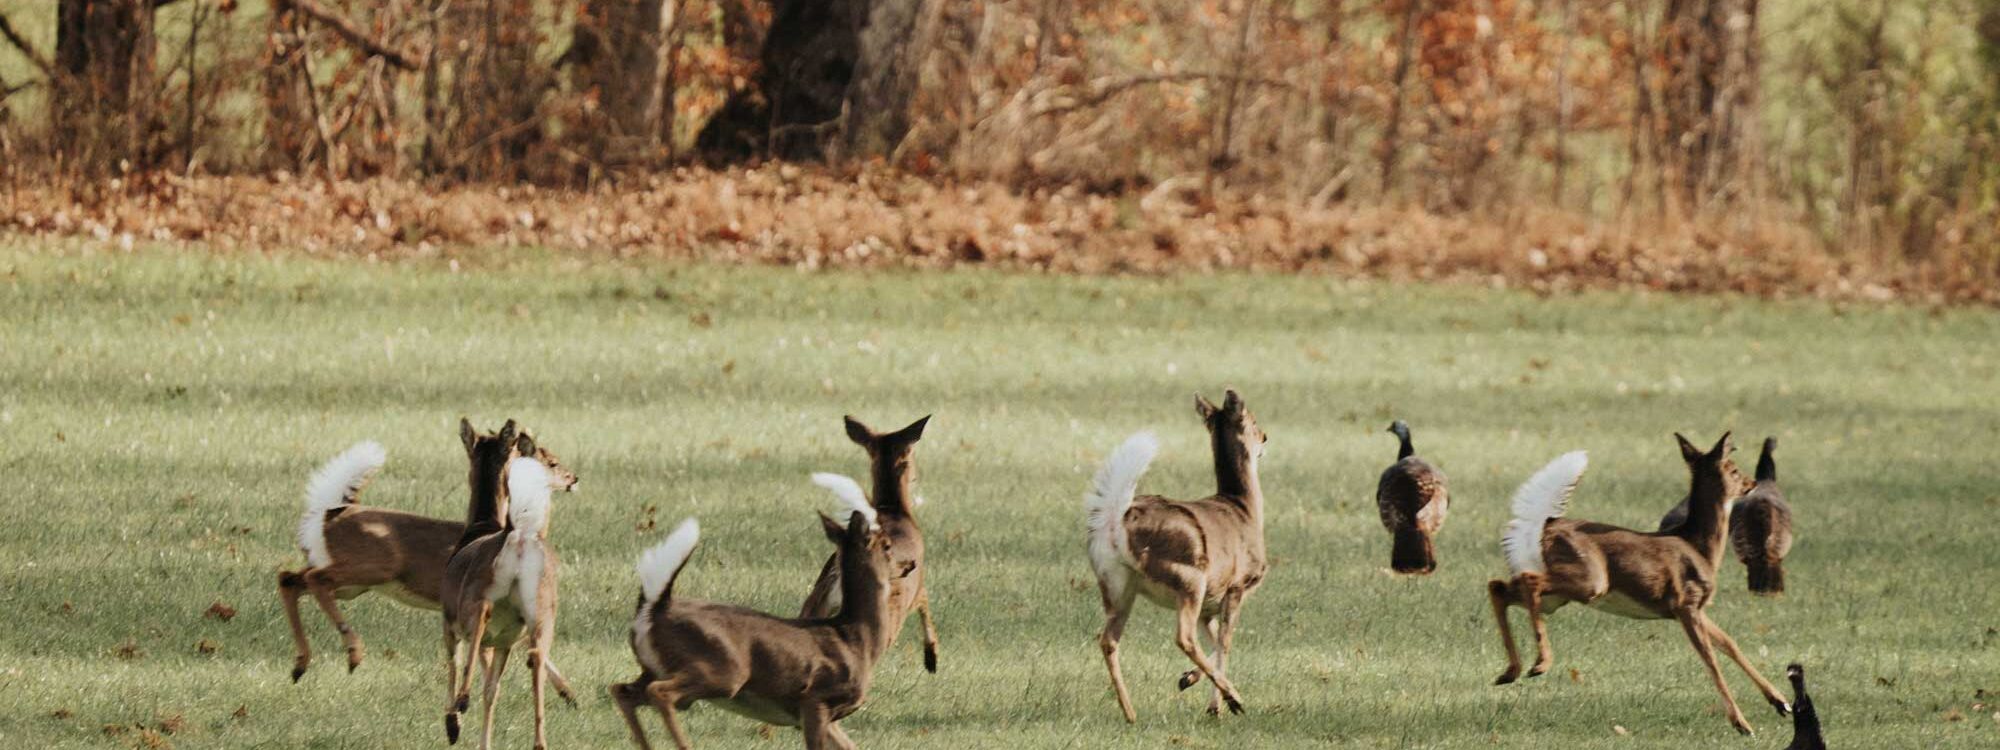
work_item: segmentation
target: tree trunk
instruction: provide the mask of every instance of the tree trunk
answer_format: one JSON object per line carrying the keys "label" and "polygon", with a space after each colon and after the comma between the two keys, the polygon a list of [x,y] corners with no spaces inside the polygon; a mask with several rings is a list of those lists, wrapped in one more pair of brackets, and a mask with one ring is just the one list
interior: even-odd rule
{"label": "tree trunk", "polygon": [[1757,0],[1667,0],[1663,38],[1667,93],[1663,115],[1665,144],[1678,202],[1686,210],[1697,210],[1712,196],[1740,192],[1746,173],[1745,153],[1754,153],[1754,105],[1758,98],[1758,41],[1755,35]]}
{"label": "tree trunk", "polygon": [[612,135],[634,137],[646,135],[645,115],[654,86],[651,80],[657,67],[658,29],[663,0],[588,0],[577,26],[570,53],[571,61],[577,65],[584,85],[597,91],[599,109],[612,129]]}
{"label": "tree trunk", "polygon": [[707,161],[728,163],[755,158],[818,160],[837,155],[849,157],[888,154],[900,143],[909,126],[909,104],[917,79],[917,58],[943,0],[777,0],[771,25],[759,55],[761,66],[753,85],[733,95],[702,129],[695,146]]}
{"label": "tree trunk", "polygon": [[72,160],[81,164],[110,165],[122,160],[137,168],[146,166],[158,120],[154,107],[153,0],[60,0],[57,11],[55,110],[57,131],[71,135],[65,139]]}

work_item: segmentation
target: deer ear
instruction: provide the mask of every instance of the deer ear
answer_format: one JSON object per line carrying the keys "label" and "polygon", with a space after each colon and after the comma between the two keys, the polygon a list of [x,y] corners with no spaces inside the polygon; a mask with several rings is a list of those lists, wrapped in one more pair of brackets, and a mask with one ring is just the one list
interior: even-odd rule
{"label": "deer ear", "polygon": [[866,446],[873,442],[874,434],[868,427],[851,416],[844,416],[844,421],[847,434],[851,441]]}
{"label": "deer ear", "polygon": [[922,418],[900,430],[893,436],[901,443],[913,443],[920,440],[931,416],[927,415]]}
{"label": "deer ear", "polygon": [[503,426],[498,434],[498,438],[503,445],[511,445],[513,442],[518,430],[517,424],[515,420],[509,418]]}
{"label": "deer ear", "polygon": [[522,456],[534,456],[537,452],[537,446],[533,437],[524,431],[518,435],[515,443],[517,453]]}
{"label": "deer ear", "polygon": [[1684,461],[1691,464],[1704,456],[1703,452],[1686,438],[1679,433],[1675,433],[1675,437],[1678,442],[1681,451],[1683,455]]}
{"label": "deer ear", "polygon": [[1709,455],[1718,458],[1722,458],[1734,451],[1735,447],[1731,439],[1732,432],[1725,432],[1719,439],[1711,450]]}
{"label": "deer ear", "polygon": [[1233,389],[1225,389],[1225,400],[1223,406],[1224,410],[1239,411],[1243,408],[1244,404],[1243,400],[1238,392]]}
{"label": "deer ear", "polygon": [[821,522],[823,532],[829,540],[837,545],[842,543],[846,533],[846,529],[832,518],[823,512],[819,512],[818,515]]}
{"label": "deer ear", "polygon": [[1205,421],[1211,418],[1219,409],[1211,402],[1199,393],[1195,394],[1195,404],[1198,415]]}
{"label": "deer ear", "polygon": [[477,434],[474,428],[467,418],[462,417],[460,425],[460,436],[468,456],[472,454],[476,442]]}

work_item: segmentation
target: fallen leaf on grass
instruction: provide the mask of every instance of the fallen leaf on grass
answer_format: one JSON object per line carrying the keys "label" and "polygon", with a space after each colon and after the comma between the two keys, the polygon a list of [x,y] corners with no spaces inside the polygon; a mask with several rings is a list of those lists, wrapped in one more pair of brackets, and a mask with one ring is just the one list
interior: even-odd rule
{"label": "fallen leaf on grass", "polygon": [[213,640],[204,638],[197,642],[195,648],[198,654],[205,655],[212,655],[216,653],[220,650],[220,644]]}
{"label": "fallen leaf on grass", "polygon": [[210,607],[204,612],[204,617],[210,619],[214,619],[227,622],[234,618],[237,613],[236,609],[218,600],[212,603]]}

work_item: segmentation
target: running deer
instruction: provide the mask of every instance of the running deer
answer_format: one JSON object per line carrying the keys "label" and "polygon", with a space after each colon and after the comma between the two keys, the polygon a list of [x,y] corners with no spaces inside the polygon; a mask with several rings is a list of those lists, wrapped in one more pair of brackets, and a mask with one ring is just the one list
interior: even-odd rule
{"label": "running deer", "polygon": [[[1137,485],[1157,451],[1157,440],[1149,431],[1135,434],[1118,447],[1097,474],[1085,498],[1089,559],[1099,584],[1106,620],[1099,642],[1121,711],[1128,722],[1137,722],[1118,658],[1119,639],[1138,595],[1177,612],[1176,643],[1196,668],[1183,674],[1178,685],[1184,690],[1206,678],[1213,684],[1207,712],[1218,716],[1223,702],[1235,713],[1243,713],[1242,699],[1225,674],[1240,606],[1262,581],[1268,569],[1263,532],[1263,501],[1257,470],[1267,439],[1238,393],[1230,389],[1221,408],[1197,394],[1196,406],[1210,433],[1218,488],[1214,495],[1194,501],[1178,501],[1159,496],[1135,497]],[[1212,660],[1204,651],[1204,644],[1216,649]]]}
{"label": "running deer", "polygon": [[863,704],[877,662],[889,646],[893,617],[890,600],[891,581],[909,575],[915,563],[893,561],[889,536],[878,528],[871,508],[852,513],[845,526],[820,513],[824,533],[838,548],[843,606],[830,618],[783,619],[738,606],[673,597],[673,586],[699,539],[699,528],[693,518],[683,522],[668,538],[642,555],[637,566],[642,588],[628,639],[642,671],[638,679],[609,688],[636,746],[651,748],[637,717],[637,707],[649,703],[659,711],[678,749],[692,747],[677,713],[703,700],[729,711],[770,724],[801,727],[808,750],[855,748],[838,723]]}
{"label": "running deer", "polygon": [[[458,714],[467,709],[474,664],[481,664],[483,689],[482,750],[490,747],[498,687],[514,646],[526,643],[533,703],[534,748],[546,748],[543,688],[557,611],[557,558],[547,539],[551,492],[563,482],[532,457],[516,457],[507,466],[508,526],[462,545],[448,562],[441,589],[448,700],[445,724],[449,742],[456,744],[459,734]],[[458,668],[461,642],[465,645],[462,680]]]}
{"label": "running deer", "polygon": [[[311,650],[299,610],[299,599],[309,592],[344,639],[350,673],[362,662],[364,645],[339,608],[337,600],[349,600],[375,590],[407,606],[434,611],[439,610],[439,591],[446,565],[465,528],[464,523],[357,504],[361,491],[386,462],[386,452],[373,441],[356,444],[322,466],[307,482],[305,509],[298,528],[298,543],[308,565],[302,570],[279,572],[278,589],[296,649],[292,680],[298,682],[311,664]],[[479,435],[467,422],[460,423],[472,461],[470,485],[476,489],[498,487],[499,461],[515,454],[535,456],[568,492],[576,487],[576,478],[552,452],[537,446],[525,430],[513,438],[513,452],[500,449],[505,445],[498,434]],[[559,694],[574,706],[574,696],[566,680],[551,665],[551,679]]]}
{"label": "running deer", "polygon": [[1521,664],[1508,621],[1508,607],[1519,605],[1529,613],[1538,654],[1528,676],[1540,676],[1551,667],[1553,657],[1546,630],[1545,615],[1573,602],[1631,619],[1673,619],[1679,622],[1722,697],[1730,723],[1745,735],[1753,732],[1722,677],[1712,649],[1719,648],[1742,669],[1782,717],[1792,708],[1745,658],[1735,642],[1705,614],[1716,590],[1715,571],[1723,551],[1736,469],[1728,454],[1733,450],[1727,433],[1706,453],[1676,433],[1691,479],[1688,521],[1673,531],[1645,533],[1594,522],[1564,519],[1567,503],[1588,463],[1583,451],[1559,456],[1524,483],[1513,496],[1512,515],[1500,541],[1513,577],[1489,582],[1489,598],[1509,663],[1495,684],[1511,684],[1521,675]]}
{"label": "running deer", "polygon": [[[922,437],[929,415],[894,433],[879,434],[851,416],[844,418],[848,437],[869,453],[873,503],[855,480],[838,474],[815,473],[812,481],[833,493],[843,506],[856,513],[865,507],[873,508],[884,535],[889,539],[891,558],[898,564],[912,564],[914,572],[891,582],[890,601],[890,644],[895,642],[912,607],[920,614],[924,641],[924,664],[927,672],[937,672],[938,640],[925,581],[923,536],[913,512],[923,501],[910,490],[915,473],[911,455],[914,444]],[[838,552],[827,560],[799,615],[803,618],[832,618],[842,604]]]}
{"label": "running deer", "polygon": [[1444,473],[1423,458],[1416,456],[1407,423],[1397,419],[1387,429],[1400,440],[1398,460],[1382,473],[1378,483],[1377,501],[1380,518],[1385,528],[1393,535],[1391,568],[1395,573],[1425,575],[1435,571],[1437,564],[1432,537],[1445,521],[1449,504],[1448,484]]}

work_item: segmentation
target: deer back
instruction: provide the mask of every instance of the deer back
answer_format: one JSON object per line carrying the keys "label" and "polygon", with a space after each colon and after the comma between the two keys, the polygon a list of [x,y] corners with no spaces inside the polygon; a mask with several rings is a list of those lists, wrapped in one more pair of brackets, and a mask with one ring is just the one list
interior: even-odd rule
{"label": "deer back", "polygon": [[1714,592],[1715,570],[1708,560],[1685,540],[1671,534],[1647,533],[1601,523],[1570,519],[1550,520],[1543,537],[1543,557],[1551,590],[1559,596],[1624,616],[1641,619],[1670,618],[1677,607],[1706,607]]}
{"label": "deer back", "polygon": [[1137,497],[1123,519],[1130,547],[1142,573],[1149,581],[1170,586],[1183,578],[1186,570],[1198,570],[1206,581],[1207,598],[1216,599],[1229,589],[1252,587],[1260,583],[1268,569],[1261,525],[1240,503],[1217,496],[1194,501],[1177,501],[1158,496]]}
{"label": "deer back", "polygon": [[347,506],[325,524],[323,534],[327,550],[341,579],[375,582],[379,585],[396,584],[399,590],[392,595],[408,604],[436,610],[446,567],[465,526],[461,523],[371,506]]}

